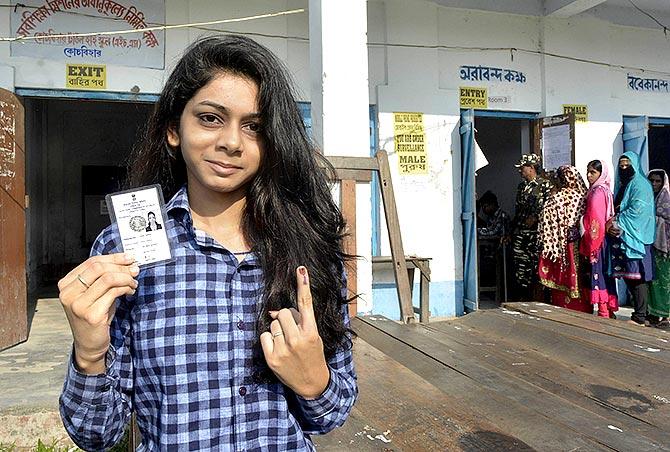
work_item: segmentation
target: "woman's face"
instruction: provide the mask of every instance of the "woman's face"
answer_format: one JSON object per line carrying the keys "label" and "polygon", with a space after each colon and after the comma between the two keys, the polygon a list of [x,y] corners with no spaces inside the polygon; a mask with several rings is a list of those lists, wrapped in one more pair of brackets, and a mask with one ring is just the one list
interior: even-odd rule
{"label": "woman's face", "polygon": [[624,170],[630,167],[631,166],[631,162],[629,158],[624,157],[619,160],[619,169],[624,169]]}
{"label": "woman's face", "polygon": [[261,131],[262,127],[258,103],[258,85],[252,80],[242,76],[226,73],[221,73],[197,91],[187,103],[180,117],[178,129],[170,128],[167,133],[168,144],[175,148],[179,146],[186,164],[189,189],[203,189],[207,191],[219,193],[234,193],[245,189],[259,169],[264,150]]}
{"label": "woman's face", "polygon": [[651,174],[649,177],[650,182],[651,182],[654,193],[659,193],[663,186],[663,178],[658,174]]}
{"label": "woman's face", "polygon": [[522,178],[526,181],[532,181],[537,175],[537,173],[534,167],[530,165],[523,165],[519,170],[520,173]]}
{"label": "woman's face", "polygon": [[598,179],[601,175],[601,172],[594,168],[590,166],[587,169],[587,179],[590,186],[592,186]]}

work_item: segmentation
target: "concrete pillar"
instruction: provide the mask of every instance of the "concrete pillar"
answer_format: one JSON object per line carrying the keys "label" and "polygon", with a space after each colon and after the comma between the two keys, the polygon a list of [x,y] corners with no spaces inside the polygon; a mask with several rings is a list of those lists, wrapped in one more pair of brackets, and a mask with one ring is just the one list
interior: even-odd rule
{"label": "concrete pillar", "polygon": [[[369,157],[370,151],[367,28],[367,5],[365,0],[309,0],[310,67],[312,122],[314,137],[326,155]],[[371,192],[369,184],[357,183],[356,188],[356,230],[357,254],[364,258],[358,261],[357,290],[361,297],[358,301],[358,312],[369,312],[372,307],[371,226]]]}

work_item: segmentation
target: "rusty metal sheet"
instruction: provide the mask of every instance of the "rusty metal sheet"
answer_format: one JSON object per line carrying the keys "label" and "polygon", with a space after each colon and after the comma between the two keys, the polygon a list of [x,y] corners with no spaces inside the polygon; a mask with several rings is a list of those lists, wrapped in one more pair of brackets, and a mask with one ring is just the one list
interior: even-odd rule
{"label": "rusty metal sheet", "polygon": [[7,91],[0,90],[0,186],[20,205],[24,207],[25,199],[25,146],[24,123],[24,111],[23,107],[13,94]]}
{"label": "rusty metal sheet", "polygon": [[27,336],[27,305],[25,219],[25,159],[24,110],[22,105],[12,93],[0,89],[0,283],[0,341],[0,350],[25,340]]}

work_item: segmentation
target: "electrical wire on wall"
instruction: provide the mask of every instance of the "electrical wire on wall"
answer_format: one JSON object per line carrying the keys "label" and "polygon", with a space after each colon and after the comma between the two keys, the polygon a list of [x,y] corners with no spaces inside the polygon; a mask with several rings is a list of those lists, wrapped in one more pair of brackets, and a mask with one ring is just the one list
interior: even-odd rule
{"label": "electrical wire on wall", "polygon": [[[292,10],[237,18],[224,19],[212,21],[190,23],[169,25],[160,25],[148,27],[137,28],[122,30],[77,33],[55,34],[50,34],[49,38],[99,36],[136,33],[160,30],[165,30],[185,28],[192,28],[201,26],[228,23],[241,22],[253,20],[283,16],[305,12],[304,8]],[[42,36],[16,36],[14,37],[0,37],[0,41],[9,42],[15,42],[42,39]]]}
{"label": "electrical wire on wall", "polygon": [[633,2],[633,0],[628,0],[629,3],[637,10],[644,15],[648,17],[661,27],[665,35],[667,36],[668,32],[668,27],[658,20],[655,16],[639,7],[636,3]]}

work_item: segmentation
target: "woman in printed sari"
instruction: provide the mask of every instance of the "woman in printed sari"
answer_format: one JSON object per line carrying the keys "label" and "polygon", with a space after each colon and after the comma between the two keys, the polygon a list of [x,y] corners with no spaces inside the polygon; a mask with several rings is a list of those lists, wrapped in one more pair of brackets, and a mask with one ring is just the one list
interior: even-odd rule
{"label": "woman in printed sari", "polygon": [[611,238],[611,275],[616,278],[623,278],[633,298],[634,306],[631,322],[640,325],[645,325],[649,292],[649,283],[654,277],[652,247],[655,237],[655,211],[653,191],[651,185],[642,171],[638,154],[629,151],[624,153],[618,162],[618,179],[617,190],[614,201],[615,216],[609,220],[606,227]]}
{"label": "woman in printed sari", "polygon": [[581,273],[582,289],[582,298],[597,307],[599,316],[609,318],[615,318],[615,313],[618,309],[618,304],[615,280],[607,274],[608,262],[605,227],[609,219],[614,215],[613,196],[611,189],[612,182],[609,168],[597,159],[587,164],[587,177],[590,187],[587,194],[585,212],[580,225],[581,233],[580,252],[583,264]]}
{"label": "woman in printed sari", "polygon": [[652,185],[655,197],[656,215],[656,238],[654,242],[654,258],[656,266],[656,277],[650,286],[649,313],[648,318],[650,324],[660,328],[666,329],[670,327],[668,320],[670,316],[670,182],[667,174],[663,169],[651,170],[648,177]]}
{"label": "woman in printed sari", "polygon": [[574,166],[561,166],[557,173],[559,185],[558,191],[550,196],[544,207],[540,218],[539,233],[540,244],[542,248],[538,270],[541,283],[552,289],[551,300],[554,305],[584,312],[592,312],[593,308],[588,301],[584,302],[581,299],[578,280],[578,262],[579,222],[584,211],[586,187],[581,176]]}

